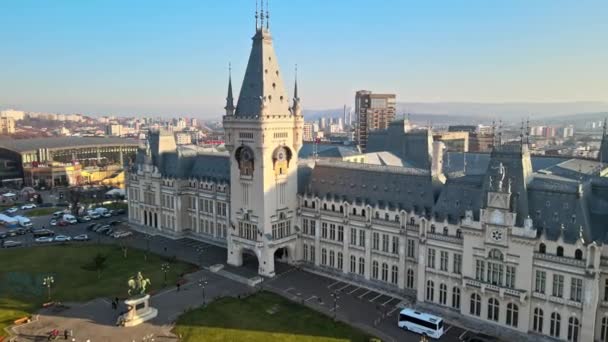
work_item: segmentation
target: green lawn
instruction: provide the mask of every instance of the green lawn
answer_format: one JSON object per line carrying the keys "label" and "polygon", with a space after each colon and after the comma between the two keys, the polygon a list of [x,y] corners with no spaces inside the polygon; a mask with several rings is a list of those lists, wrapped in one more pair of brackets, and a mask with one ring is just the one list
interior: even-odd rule
{"label": "green lawn", "polygon": [[174,332],[182,337],[179,341],[285,341],[290,342],[313,341],[369,341],[370,336],[343,323],[335,322],[331,318],[304,306],[287,300],[277,295],[267,292],[261,292],[245,299],[229,298],[218,299],[206,307],[193,310],[186,313],[178,319]]}
{"label": "green lawn", "polygon": [[[148,261],[144,260],[144,251],[129,249],[125,260],[122,250],[117,246],[88,244],[79,246],[71,245],[8,249],[0,250],[0,337],[4,334],[4,327],[11,324],[15,319],[34,313],[47,299],[47,290],[42,285],[44,276],[53,275],[55,283],[52,288],[52,300],[65,301],[85,301],[99,297],[127,297],[127,279],[139,270],[152,281],[151,290],[162,288],[164,276],[161,270],[161,264],[167,261],[154,254],[148,255]],[[167,275],[169,287],[175,283],[179,275],[193,270],[194,266],[179,262],[171,264]],[[106,263],[107,267],[101,272],[101,278],[96,277],[98,272],[87,267],[98,252],[107,257]]]}
{"label": "green lawn", "polygon": [[128,205],[127,203],[119,202],[115,202],[102,206],[108,209],[115,210],[122,209],[126,210],[128,209]]}
{"label": "green lawn", "polygon": [[41,208],[37,208],[25,211],[24,210],[24,215],[27,216],[32,217],[49,215],[57,211],[63,210],[63,208],[49,207],[45,207]]}

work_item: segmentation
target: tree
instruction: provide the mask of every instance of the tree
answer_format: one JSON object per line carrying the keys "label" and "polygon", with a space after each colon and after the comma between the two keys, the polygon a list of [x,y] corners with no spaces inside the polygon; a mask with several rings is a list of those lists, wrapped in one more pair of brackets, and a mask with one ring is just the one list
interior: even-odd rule
{"label": "tree", "polygon": [[92,261],[92,263],[93,269],[97,271],[98,275],[98,279],[101,278],[101,271],[107,267],[106,263],[107,257],[101,254],[102,253],[97,253],[94,257]]}
{"label": "tree", "polygon": [[79,206],[82,199],[82,193],[81,189],[80,189],[76,187],[69,189],[67,199],[68,201],[71,205],[71,210],[73,215],[78,215],[79,211]]}

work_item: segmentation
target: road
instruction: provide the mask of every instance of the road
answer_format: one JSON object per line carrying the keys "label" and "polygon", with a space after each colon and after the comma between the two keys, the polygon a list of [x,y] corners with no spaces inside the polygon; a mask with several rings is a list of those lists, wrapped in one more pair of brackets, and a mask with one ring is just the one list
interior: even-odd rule
{"label": "road", "polygon": [[[308,306],[356,326],[377,334],[384,340],[403,341],[420,341],[420,335],[398,329],[397,324],[399,309],[410,304],[399,299],[358,285],[308,272],[286,264],[277,263],[277,276],[262,283],[263,288]],[[124,243],[129,246],[169,257],[174,257],[204,267],[208,267],[215,264],[225,264],[226,249],[193,239],[181,239],[175,240],[160,236],[150,236],[134,231],[132,236],[124,239],[116,239],[88,231],[86,228],[89,223],[81,223],[73,225],[49,227],[50,216],[31,218],[35,228],[47,227],[59,234],[74,236],[86,233],[92,239],[87,242],[70,242],[79,244],[86,243]],[[245,257],[244,267],[225,266],[225,270],[246,277],[251,277],[257,275],[257,263],[254,256]],[[444,327],[445,335],[437,341],[461,341],[472,333],[447,322]],[[25,246],[37,245],[30,234],[8,238],[8,239],[22,241]],[[90,221],[97,223],[107,223],[114,220],[126,221],[126,215]],[[114,229],[130,230],[126,223]],[[334,305],[334,295],[338,296]]]}

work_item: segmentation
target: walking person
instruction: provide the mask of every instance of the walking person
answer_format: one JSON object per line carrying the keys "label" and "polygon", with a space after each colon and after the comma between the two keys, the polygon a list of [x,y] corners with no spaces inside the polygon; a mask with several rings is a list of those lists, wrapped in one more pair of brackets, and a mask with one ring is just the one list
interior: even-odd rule
{"label": "walking person", "polygon": [[176,284],[177,290],[178,293],[180,290],[181,285],[178,281]]}
{"label": "walking person", "polygon": [[67,340],[68,338],[68,331],[66,328],[64,331],[64,339]]}

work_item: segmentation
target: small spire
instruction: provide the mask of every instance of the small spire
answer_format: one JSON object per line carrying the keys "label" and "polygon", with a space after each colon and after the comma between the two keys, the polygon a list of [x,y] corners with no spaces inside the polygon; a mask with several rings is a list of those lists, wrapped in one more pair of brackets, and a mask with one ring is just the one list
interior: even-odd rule
{"label": "small spire", "polygon": [[228,94],[226,100],[226,105],[224,109],[226,110],[226,115],[229,116],[233,115],[235,110],[233,98],[233,94],[231,80],[231,63],[229,63],[229,77]]}
{"label": "small spire", "polygon": [[298,94],[297,77],[297,70],[298,72],[297,63],[295,66],[295,70],[294,93],[294,99],[296,99],[298,98]]}
{"label": "small spire", "polygon": [[301,114],[301,108],[300,99],[298,95],[297,74],[297,63],[295,66],[295,74],[294,89],[294,93],[293,104],[291,109],[292,111],[292,115],[296,116],[300,116]]}
{"label": "small spire", "polygon": [[256,4],[255,17],[255,28],[257,32],[259,26],[258,25],[258,18],[259,20],[258,11],[258,0],[256,0]]}
{"label": "small spire", "polygon": [[263,29],[264,25],[264,21],[265,17],[264,12],[264,4],[263,0],[260,0],[261,9],[260,13],[260,17],[261,21],[260,22],[260,29]]}
{"label": "small spire", "polygon": [[269,29],[269,11],[270,13],[269,9],[268,0],[266,0],[266,28]]}

